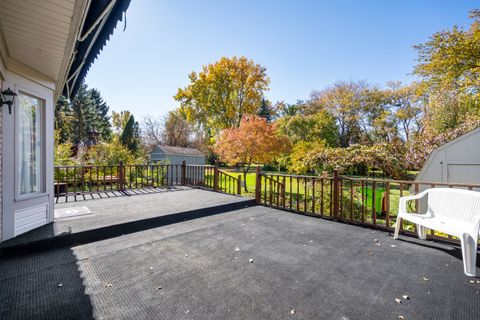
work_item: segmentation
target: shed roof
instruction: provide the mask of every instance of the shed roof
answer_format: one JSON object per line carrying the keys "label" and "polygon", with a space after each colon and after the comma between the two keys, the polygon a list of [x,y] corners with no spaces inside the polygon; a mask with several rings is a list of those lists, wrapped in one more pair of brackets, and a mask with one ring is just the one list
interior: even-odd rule
{"label": "shed roof", "polygon": [[198,156],[204,156],[206,155],[199,150],[195,148],[184,147],[180,147],[163,145],[157,145],[152,152],[153,153],[162,153],[172,155],[177,155]]}

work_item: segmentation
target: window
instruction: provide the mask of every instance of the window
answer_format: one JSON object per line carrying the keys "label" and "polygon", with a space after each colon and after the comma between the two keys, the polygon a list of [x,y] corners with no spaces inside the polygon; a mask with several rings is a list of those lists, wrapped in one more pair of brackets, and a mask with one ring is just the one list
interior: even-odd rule
{"label": "window", "polygon": [[26,195],[43,191],[42,176],[42,167],[43,163],[42,159],[43,129],[42,123],[43,101],[40,99],[21,92],[18,94],[18,106],[16,112],[16,144],[15,148],[16,152],[16,161],[17,193],[19,196]]}

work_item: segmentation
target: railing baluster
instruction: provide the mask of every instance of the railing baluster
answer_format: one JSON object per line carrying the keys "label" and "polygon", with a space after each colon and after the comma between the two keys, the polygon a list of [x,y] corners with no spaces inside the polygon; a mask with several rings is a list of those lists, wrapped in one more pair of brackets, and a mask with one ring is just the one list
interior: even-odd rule
{"label": "railing baluster", "polygon": [[386,224],[387,228],[388,228],[392,227],[390,225],[390,183],[388,182],[386,182],[385,201],[386,220]]}
{"label": "railing baluster", "polygon": [[354,181],[352,180],[350,180],[350,218],[351,222],[353,220],[354,208]]}
{"label": "railing baluster", "polygon": [[308,202],[307,197],[308,199],[308,182],[306,177],[304,177],[304,208],[303,212],[307,212]]}
{"label": "railing baluster", "polygon": [[296,207],[297,211],[300,211],[300,200],[299,196],[300,188],[299,178],[297,176],[296,181],[297,186],[296,195]]}
{"label": "railing baluster", "polygon": [[289,191],[289,208],[292,209],[292,203],[293,205],[292,196],[293,192],[292,191],[292,176],[290,176],[289,179],[290,188]]}
{"label": "railing baluster", "polygon": [[324,213],[324,177],[320,178],[321,185],[320,202],[320,213],[323,217]]}
{"label": "railing baluster", "polygon": [[376,203],[375,199],[376,201],[375,195],[376,197],[376,183],[374,180],[372,183],[372,211],[371,209],[372,214],[373,224],[376,225]]}
{"label": "railing baluster", "polygon": [[361,219],[364,224],[365,221],[365,195],[366,189],[365,182],[363,179],[361,182],[361,196],[362,208]]}

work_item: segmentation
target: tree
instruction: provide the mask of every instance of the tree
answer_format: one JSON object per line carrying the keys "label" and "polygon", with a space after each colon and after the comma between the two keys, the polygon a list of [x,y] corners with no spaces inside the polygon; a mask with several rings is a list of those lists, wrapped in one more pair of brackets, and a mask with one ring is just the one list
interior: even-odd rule
{"label": "tree", "polygon": [[167,145],[174,146],[187,147],[191,145],[192,135],[193,131],[191,126],[177,109],[169,112],[165,119],[163,129],[161,135],[162,139],[162,143]]}
{"label": "tree", "polygon": [[108,115],[109,111],[109,107],[103,99],[99,91],[95,89],[89,89],[85,83],[82,83],[75,97],[72,101],[68,101],[65,97],[61,96],[57,102],[55,109],[55,129],[59,130],[60,142],[63,143],[70,141],[74,143],[88,139],[88,131],[93,128],[100,132],[100,139],[104,141],[109,141],[111,137],[111,128],[110,119]]}
{"label": "tree", "polygon": [[162,144],[162,137],[163,125],[162,121],[158,120],[151,116],[147,115],[143,120],[141,127],[141,135],[142,143],[145,147],[150,148],[156,145]]}
{"label": "tree", "polygon": [[56,133],[56,139],[58,138],[57,144],[61,144],[65,143],[71,139],[72,133],[72,129],[70,124],[72,120],[70,104],[68,100],[64,96],[60,96],[55,106],[55,114],[54,121],[55,121],[54,125]]}
{"label": "tree", "polygon": [[391,82],[387,84],[388,86],[387,93],[394,122],[398,131],[404,140],[408,141],[422,130],[422,119],[424,112],[424,99],[419,92],[418,85],[414,83],[403,87],[400,82]]}
{"label": "tree", "polygon": [[224,128],[238,127],[243,116],[249,114],[256,114],[261,104],[264,91],[268,90],[269,80],[265,68],[244,57],[222,58],[218,61],[203,67],[202,71],[198,73],[192,72],[189,76],[190,84],[183,89],[179,89],[174,99],[180,102],[182,112],[185,116],[186,120],[195,125],[214,135]]}
{"label": "tree", "polygon": [[269,122],[272,122],[275,117],[275,112],[273,108],[272,107],[270,102],[264,98],[263,98],[259,109],[257,113],[257,115],[266,119],[268,123]]}
{"label": "tree", "polygon": [[112,131],[110,120],[109,112],[109,108],[107,104],[103,99],[100,93],[97,89],[91,89],[90,92],[93,104],[95,111],[95,118],[91,126],[97,130],[100,134],[100,138],[105,141],[109,141],[111,139]]}
{"label": "tree", "polygon": [[347,82],[339,81],[332,86],[322,90],[313,92],[305,110],[307,114],[315,113],[323,109],[330,113],[336,120],[339,130],[339,143],[341,147],[347,147],[351,144],[362,142],[362,126],[361,122],[363,118],[366,109],[365,106],[366,102],[365,98],[364,91],[368,86],[364,81],[354,82],[353,81]]}
{"label": "tree", "polygon": [[335,119],[331,114],[324,110],[322,110],[314,114],[304,115],[284,116],[276,121],[279,131],[283,134],[287,136],[295,143],[302,141],[311,142],[321,140],[325,141],[327,145],[332,146],[338,145],[339,136],[338,133],[338,128]]}
{"label": "tree", "polygon": [[70,124],[71,126],[71,131],[72,135],[70,140],[74,143],[77,143],[88,138],[87,131],[93,126],[95,117],[94,103],[90,93],[86,84],[82,83],[79,88],[75,97],[71,102],[71,110],[72,120]]}
{"label": "tree", "polygon": [[[219,155],[220,159],[229,163],[242,166],[244,181],[252,163],[266,163],[270,162],[276,157],[288,152],[291,146],[290,140],[286,136],[278,134],[276,130],[276,126],[267,122],[265,118],[254,116],[245,116],[240,123],[239,128],[231,128],[222,130],[214,148],[215,152]],[[245,191],[248,192],[247,186],[245,183]]]}
{"label": "tree", "polygon": [[123,110],[119,112],[112,111],[112,121],[113,129],[116,134],[120,135],[121,133],[124,129],[131,115],[132,115],[130,111],[126,110]]}
{"label": "tree", "polygon": [[428,100],[428,111],[425,115],[425,130],[434,134],[442,133],[455,128],[469,119],[480,118],[480,10],[472,10],[470,17],[474,20],[468,30],[455,26],[450,30],[434,33],[427,42],[414,46],[418,53],[418,63],[413,71],[421,80],[420,84],[424,94]]}
{"label": "tree", "polygon": [[138,122],[136,122],[133,115],[130,115],[122,131],[120,136],[120,140],[121,144],[125,146],[129,151],[135,154],[138,150],[139,145],[140,141],[140,131]]}

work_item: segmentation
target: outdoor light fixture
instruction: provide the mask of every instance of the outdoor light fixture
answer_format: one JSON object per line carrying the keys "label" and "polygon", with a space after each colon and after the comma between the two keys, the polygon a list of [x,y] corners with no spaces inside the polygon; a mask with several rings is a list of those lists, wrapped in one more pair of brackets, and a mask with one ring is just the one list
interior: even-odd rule
{"label": "outdoor light fixture", "polygon": [[9,110],[9,114],[11,114],[11,106],[13,105],[15,98],[18,95],[9,88],[1,92],[0,93],[0,103],[3,108],[4,103],[5,104],[8,106]]}

